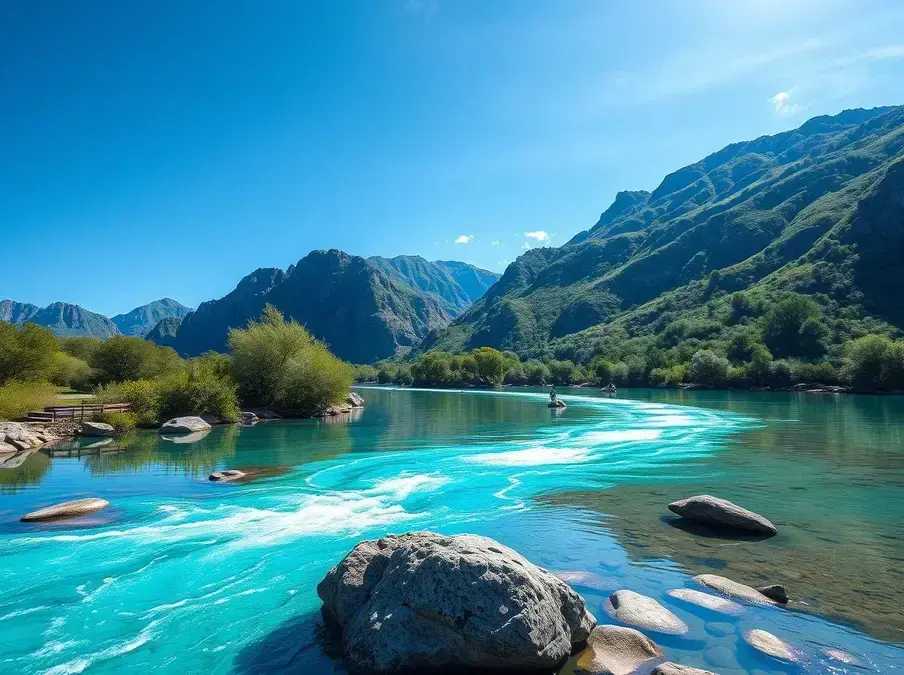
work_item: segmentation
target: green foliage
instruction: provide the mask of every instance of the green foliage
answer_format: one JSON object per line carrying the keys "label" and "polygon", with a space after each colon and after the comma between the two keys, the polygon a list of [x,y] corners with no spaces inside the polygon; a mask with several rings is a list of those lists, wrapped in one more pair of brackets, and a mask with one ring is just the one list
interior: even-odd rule
{"label": "green foliage", "polygon": [[0,322],[0,384],[13,380],[24,382],[49,378],[54,364],[54,356],[59,350],[59,342],[50,330],[28,322],[20,328],[7,322]]}
{"label": "green foliage", "polygon": [[115,336],[99,344],[92,352],[90,364],[95,370],[97,382],[104,383],[156,378],[178,372],[183,362],[172,348],[158,346],[139,337]]}
{"label": "green foliage", "polygon": [[382,369],[378,370],[375,366],[369,365],[353,365],[354,381],[360,383],[364,383],[377,382],[379,379],[379,375]]}
{"label": "green foliage", "polygon": [[130,431],[136,428],[139,423],[139,416],[132,412],[105,412],[97,415],[95,420],[109,424],[119,433]]}
{"label": "green foliage", "polygon": [[766,345],[774,355],[781,357],[797,357],[812,358],[820,356],[825,350],[821,342],[825,330],[821,322],[821,310],[813,300],[805,296],[794,293],[788,295],[769,310],[766,316],[764,336]]}
{"label": "green foliage", "polygon": [[504,376],[506,360],[502,353],[490,347],[481,347],[473,350],[471,354],[476,364],[477,374],[480,379],[491,385],[502,385]]}
{"label": "green foliage", "polygon": [[62,351],[72,356],[88,363],[91,363],[95,352],[102,343],[98,338],[86,336],[78,337],[66,337],[60,339],[61,347]]}
{"label": "green foliage", "polygon": [[34,410],[40,410],[53,403],[55,396],[54,386],[46,382],[36,381],[27,382],[15,381],[8,381],[0,387],[0,420],[14,420],[22,417],[27,413]]}
{"label": "green foliage", "polygon": [[338,403],[346,396],[353,381],[353,368],[332,355],[325,345],[311,336],[303,326],[293,321],[286,321],[279,311],[268,305],[259,321],[251,321],[245,329],[230,330],[229,343],[232,353],[232,369],[241,400],[247,404],[271,409],[286,415],[305,415],[315,413],[321,407]]}
{"label": "green foliage", "polygon": [[51,382],[57,385],[71,387],[75,389],[87,389],[91,374],[91,368],[86,361],[61,351],[54,353],[52,362],[50,366],[48,375]]}
{"label": "green foliage", "polygon": [[690,377],[693,382],[709,386],[719,386],[725,383],[728,378],[731,364],[727,358],[720,356],[709,350],[702,350],[695,353],[690,363]]}
{"label": "green foliage", "polygon": [[572,361],[568,360],[550,360],[547,365],[549,372],[551,383],[558,385],[567,385],[575,383],[580,376],[580,372]]}
{"label": "green foliage", "polygon": [[859,389],[871,391],[880,390],[895,390],[904,389],[904,340],[893,341],[885,335],[867,335],[848,344],[846,349],[844,373],[853,386]]}
{"label": "green foliage", "polygon": [[[112,382],[108,384],[99,386],[95,392],[97,403],[131,403],[131,413],[136,417],[136,424],[144,426],[156,425],[160,420],[160,411],[161,403],[159,383],[151,380],[134,380],[123,382]],[[191,414],[187,412],[183,414]]]}
{"label": "green foliage", "polygon": [[544,364],[537,360],[529,360],[524,365],[525,380],[527,384],[536,386],[545,384],[551,381],[551,374],[549,368]]}
{"label": "green foliage", "polygon": [[590,369],[597,381],[601,386],[605,386],[611,384],[613,380],[613,371],[614,363],[601,356],[596,356],[590,364]]}

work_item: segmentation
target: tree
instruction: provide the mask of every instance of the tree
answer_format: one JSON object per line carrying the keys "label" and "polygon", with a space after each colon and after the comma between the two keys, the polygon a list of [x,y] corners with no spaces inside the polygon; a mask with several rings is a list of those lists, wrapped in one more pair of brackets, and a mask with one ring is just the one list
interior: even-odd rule
{"label": "tree", "polygon": [[872,391],[904,388],[904,342],[892,340],[884,335],[870,334],[848,343],[846,347],[846,356],[844,370],[845,377],[858,389]]}
{"label": "tree", "polygon": [[690,375],[693,382],[709,386],[716,386],[723,383],[726,379],[731,365],[727,358],[720,356],[709,350],[701,350],[695,353],[691,361],[690,370]]}
{"label": "tree", "polygon": [[793,357],[816,358],[826,351],[821,342],[825,329],[821,320],[821,312],[818,305],[812,299],[793,292],[780,301],[766,314],[765,343],[774,355],[781,357]]}
{"label": "tree", "polygon": [[613,363],[601,356],[596,356],[590,364],[590,369],[597,380],[599,385],[606,386],[612,383],[613,375]]}
{"label": "tree", "polygon": [[229,334],[229,343],[232,353],[232,370],[242,403],[274,409],[282,414],[297,415],[311,414],[326,406],[338,403],[346,396],[353,381],[353,370],[350,366],[333,355],[323,343],[313,338],[304,327],[294,321],[286,321],[278,310],[268,304],[259,321],[250,321],[246,329],[232,329]]}
{"label": "tree", "polygon": [[547,365],[552,383],[559,385],[568,385],[573,383],[577,374],[577,370],[573,362],[569,360],[551,360]]}
{"label": "tree", "polygon": [[446,352],[428,352],[411,366],[411,373],[414,383],[420,385],[442,385],[448,383],[451,379],[451,366],[450,368],[451,355]]}
{"label": "tree", "polygon": [[139,337],[119,335],[100,343],[94,350],[90,364],[97,372],[96,376],[100,382],[119,382],[144,379],[150,379],[178,372],[184,364],[176,352],[171,347],[161,347]]}
{"label": "tree", "polygon": [[473,350],[471,354],[476,364],[477,374],[480,378],[489,384],[494,385],[501,385],[503,381],[505,360],[503,354],[497,350],[490,347],[481,347]]}
{"label": "tree", "polygon": [[536,360],[529,360],[524,365],[524,370],[526,382],[531,385],[543,385],[550,381],[550,372],[548,367],[541,362]]}
{"label": "tree", "polygon": [[59,349],[59,342],[49,329],[28,322],[20,328],[7,322],[0,322],[0,384],[11,380],[30,381],[48,379],[52,374],[55,356]]}

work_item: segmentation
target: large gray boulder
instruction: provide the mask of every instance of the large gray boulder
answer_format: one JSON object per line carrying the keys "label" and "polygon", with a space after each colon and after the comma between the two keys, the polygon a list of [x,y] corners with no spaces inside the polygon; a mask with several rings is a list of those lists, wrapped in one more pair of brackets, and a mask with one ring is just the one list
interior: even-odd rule
{"label": "large gray boulder", "polygon": [[629,590],[619,590],[609,596],[605,604],[606,611],[612,616],[622,622],[643,630],[675,635],[683,634],[688,632],[688,626],[678,617],[659,603],[654,599]]}
{"label": "large gray boulder", "polygon": [[13,447],[17,451],[23,451],[40,447],[53,438],[46,430],[36,428],[31,425],[15,422],[0,422],[0,442]]}
{"label": "large gray boulder", "polygon": [[699,495],[671,503],[668,508],[673,512],[686,519],[691,521],[728,529],[771,536],[777,533],[776,527],[766,518],[758,514],[743,508],[729,501],[709,495]]}
{"label": "large gray boulder", "polygon": [[574,671],[579,675],[628,675],[635,672],[642,665],[654,659],[663,658],[664,654],[656,644],[643,634],[635,629],[612,625],[603,625],[594,629],[587,640],[587,646],[578,657]]}
{"label": "large gray boulder", "polygon": [[538,669],[554,667],[569,655],[573,644],[585,641],[597,621],[586,609],[583,599],[561,580],[495,540],[475,535],[445,536],[430,532],[416,532],[359,543],[319,584],[316,591],[324,603],[324,610],[342,629],[345,655],[351,672],[387,673],[410,669],[427,670],[441,668]]}
{"label": "large gray boulder", "polygon": [[187,433],[197,432],[211,429],[211,425],[200,417],[194,416],[185,416],[171,419],[166,422],[159,428],[158,432],[162,434]]}
{"label": "large gray boulder", "polygon": [[47,521],[75,517],[96,512],[109,506],[109,502],[105,500],[97,498],[89,498],[66,502],[44,508],[27,514],[20,519],[23,522]]}
{"label": "large gray boulder", "polygon": [[83,421],[80,425],[80,433],[82,436],[97,437],[102,437],[114,435],[116,433],[114,427],[111,425],[106,423],[91,421]]}
{"label": "large gray boulder", "polygon": [[346,402],[350,405],[355,408],[361,408],[365,407],[365,401],[357,392],[351,391],[348,395]]}

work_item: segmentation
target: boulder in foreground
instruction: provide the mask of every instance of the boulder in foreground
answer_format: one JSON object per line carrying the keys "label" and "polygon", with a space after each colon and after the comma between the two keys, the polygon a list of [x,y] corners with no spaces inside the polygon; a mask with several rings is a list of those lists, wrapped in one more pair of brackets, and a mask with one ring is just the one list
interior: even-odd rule
{"label": "boulder in foreground", "polygon": [[662,650],[650,639],[635,629],[611,625],[603,625],[594,629],[587,640],[587,648],[579,655],[574,672],[580,675],[628,675],[635,672],[642,665],[653,659],[661,659],[664,655]]}
{"label": "boulder in foreground", "polygon": [[170,419],[160,427],[158,431],[163,434],[184,433],[190,433],[207,430],[211,429],[211,425],[200,417],[194,416],[187,416]]}
{"label": "boulder in foreground", "polygon": [[573,644],[586,641],[596,621],[586,609],[583,599],[561,580],[494,540],[474,535],[445,536],[430,532],[418,532],[361,542],[321,581],[316,590],[324,603],[324,613],[337,622],[343,633],[343,648],[351,672],[391,673],[402,670],[456,668],[462,671],[474,668],[525,670],[551,668],[569,656]]}
{"label": "boulder in foreground", "polygon": [[673,613],[664,607],[654,599],[629,590],[620,590],[610,595],[605,605],[606,611],[612,616],[622,622],[640,629],[674,635],[680,635],[688,632],[688,626]]}
{"label": "boulder in foreground", "polygon": [[238,480],[247,476],[244,472],[237,470],[226,470],[218,472],[214,472],[209,475],[209,480],[215,482],[228,482]]}
{"label": "boulder in foreground", "polygon": [[88,498],[63,503],[47,507],[27,514],[21,518],[21,522],[33,522],[55,520],[80,516],[96,512],[101,510],[109,506],[109,502],[105,500],[97,498]]}
{"label": "boulder in foreground", "polygon": [[758,514],[743,508],[729,501],[708,495],[699,495],[671,503],[668,508],[673,512],[688,520],[722,528],[771,536],[775,535],[777,531],[773,523],[764,517]]}

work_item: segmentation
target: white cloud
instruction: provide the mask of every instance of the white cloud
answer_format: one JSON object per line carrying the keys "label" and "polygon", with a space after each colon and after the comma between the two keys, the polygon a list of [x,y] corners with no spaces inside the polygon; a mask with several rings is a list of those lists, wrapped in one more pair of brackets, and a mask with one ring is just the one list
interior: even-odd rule
{"label": "white cloud", "polygon": [[540,230],[536,231],[530,232],[525,232],[524,236],[528,238],[535,239],[538,241],[547,241],[550,235],[547,232]]}
{"label": "white cloud", "polygon": [[530,245],[531,244],[527,241],[526,241],[522,244],[521,248],[526,250],[531,248]]}
{"label": "white cloud", "polygon": [[798,104],[790,101],[793,90],[785,92],[779,92],[768,100],[774,105],[775,113],[779,116],[784,117],[791,116],[801,111],[802,107]]}
{"label": "white cloud", "polygon": [[492,246],[495,247],[501,246],[503,242],[502,242],[498,240],[494,240],[492,243]]}
{"label": "white cloud", "polygon": [[473,235],[461,235],[455,240],[455,244],[467,244],[473,239]]}

